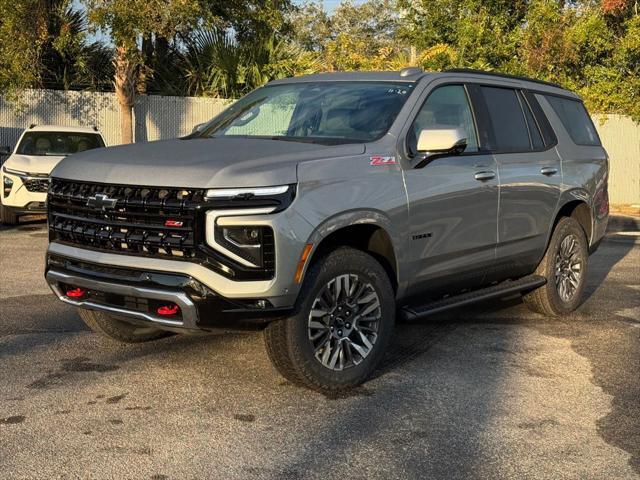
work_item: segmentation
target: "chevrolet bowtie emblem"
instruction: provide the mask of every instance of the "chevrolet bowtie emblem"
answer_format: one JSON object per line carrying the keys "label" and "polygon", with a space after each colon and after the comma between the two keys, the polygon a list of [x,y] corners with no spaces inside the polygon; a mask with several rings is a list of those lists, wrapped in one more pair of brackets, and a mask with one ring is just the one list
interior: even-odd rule
{"label": "chevrolet bowtie emblem", "polygon": [[116,207],[117,199],[110,198],[106,195],[102,194],[97,194],[88,198],[86,205],[90,207],[99,208],[103,210],[112,209]]}

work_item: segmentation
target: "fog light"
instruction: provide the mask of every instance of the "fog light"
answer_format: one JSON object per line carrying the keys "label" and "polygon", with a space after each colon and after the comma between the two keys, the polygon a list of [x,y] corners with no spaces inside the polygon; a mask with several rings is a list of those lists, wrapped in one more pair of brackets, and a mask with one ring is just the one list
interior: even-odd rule
{"label": "fog light", "polygon": [[66,291],[66,296],[70,298],[80,298],[84,296],[87,292],[83,289],[79,287],[75,288],[71,288]]}
{"label": "fog light", "polygon": [[164,305],[157,308],[157,314],[163,316],[172,316],[178,314],[180,310],[179,306],[175,304],[167,304],[169,305]]}

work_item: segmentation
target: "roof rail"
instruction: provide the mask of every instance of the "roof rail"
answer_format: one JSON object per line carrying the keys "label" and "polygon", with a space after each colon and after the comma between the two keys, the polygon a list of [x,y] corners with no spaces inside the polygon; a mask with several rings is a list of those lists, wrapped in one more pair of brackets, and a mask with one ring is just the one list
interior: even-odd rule
{"label": "roof rail", "polygon": [[537,83],[554,87],[564,89],[560,84],[555,83],[531,78],[522,76],[480,70],[461,68],[457,68],[453,69],[449,69],[444,71],[444,73],[463,73],[484,75],[526,81]]}

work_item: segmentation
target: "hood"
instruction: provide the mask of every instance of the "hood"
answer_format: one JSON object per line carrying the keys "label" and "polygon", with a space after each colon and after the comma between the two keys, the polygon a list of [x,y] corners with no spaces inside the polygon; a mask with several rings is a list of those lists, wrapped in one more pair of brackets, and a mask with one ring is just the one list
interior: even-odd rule
{"label": "hood", "polygon": [[297,182],[296,166],[301,161],[356,155],[364,153],[364,145],[356,144],[333,146],[265,139],[228,138],[213,138],[179,139],[121,146],[92,150],[71,156],[59,164],[52,175],[59,178],[103,183],[195,188],[233,187],[244,186],[267,186]]}
{"label": "hood", "polygon": [[49,174],[59,162],[65,158],[64,156],[35,156],[15,154],[7,159],[2,165],[9,169],[30,173]]}

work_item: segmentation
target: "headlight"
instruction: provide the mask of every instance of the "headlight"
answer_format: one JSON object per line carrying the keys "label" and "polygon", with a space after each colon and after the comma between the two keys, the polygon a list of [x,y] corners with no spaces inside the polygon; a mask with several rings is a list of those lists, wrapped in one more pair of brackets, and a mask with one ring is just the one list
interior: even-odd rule
{"label": "headlight", "polygon": [[268,245],[273,245],[273,236],[271,227],[261,226],[223,226],[225,227],[216,226],[216,238],[221,246],[244,260],[248,261],[252,266],[261,268],[264,266],[265,246],[265,240],[268,239]]}
{"label": "headlight", "polygon": [[223,198],[239,198],[237,197],[246,198],[257,197],[278,196],[286,193],[293,187],[290,185],[281,185],[283,186],[265,187],[229,188],[215,189],[207,190],[206,197],[209,198],[214,198],[218,199]]}
{"label": "headlight", "polygon": [[274,238],[272,228],[260,222],[253,223],[249,220],[243,224],[224,222],[224,217],[253,216],[266,215],[275,212],[275,207],[262,207],[258,208],[228,209],[222,210],[209,210],[206,214],[206,241],[209,246],[231,259],[246,267],[253,268],[268,268],[273,259],[274,251]]}
{"label": "headlight", "polygon": [[12,189],[13,185],[13,180],[6,176],[3,176],[3,195],[6,199],[10,193]]}
{"label": "headlight", "polygon": [[238,264],[245,270],[260,270],[272,273],[275,265],[275,243],[273,230],[262,221],[255,219],[244,222],[236,221],[225,221],[224,217],[258,216],[278,213],[288,208],[295,198],[296,184],[275,186],[208,189],[206,196],[206,243],[219,253]]}
{"label": "headlight", "polygon": [[27,172],[11,169],[4,166],[2,169],[4,173],[15,175],[20,177],[29,176],[29,173]]}
{"label": "headlight", "polygon": [[34,173],[17,170],[11,169],[3,165],[2,169],[4,173],[14,175],[20,177],[24,181],[30,179],[38,179],[49,178],[49,174],[43,173]]}

